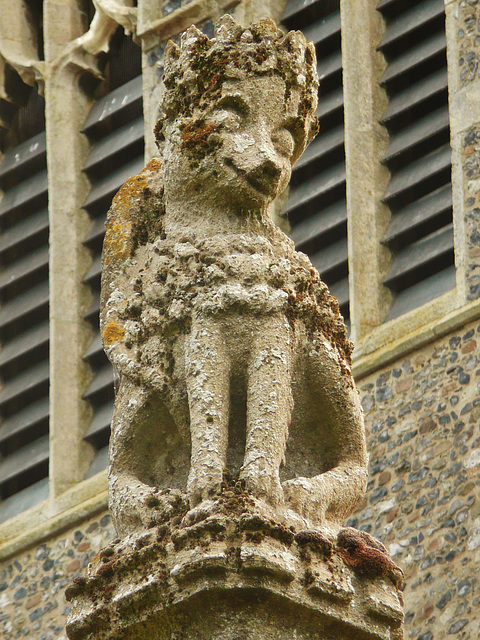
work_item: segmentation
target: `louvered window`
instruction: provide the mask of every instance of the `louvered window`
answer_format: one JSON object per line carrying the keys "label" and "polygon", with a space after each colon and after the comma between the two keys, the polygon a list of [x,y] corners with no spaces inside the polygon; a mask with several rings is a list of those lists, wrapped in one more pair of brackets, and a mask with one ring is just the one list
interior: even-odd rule
{"label": "louvered window", "polygon": [[385,283],[395,295],[388,319],[396,317],[433,299],[455,287],[451,183],[451,158],[448,105],[444,0],[380,0],[378,7],[386,21],[386,29],[380,48],[388,63],[382,82],[388,94],[389,104],[383,120],[390,136],[390,143],[384,161],[391,173],[391,182],[383,199],[393,214],[384,242],[392,252],[392,261]]}
{"label": "louvered window", "polygon": [[110,91],[93,106],[84,128],[84,132],[90,140],[92,147],[84,170],[91,184],[91,190],[84,206],[93,221],[92,228],[84,244],[91,250],[93,260],[92,265],[85,278],[92,291],[94,298],[86,317],[91,323],[95,332],[95,337],[85,356],[94,374],[91,383],[84,396],[92,405],[93,417],[85,439],[95,447],[97,453],[88,475],[93,475],[107,466],[109,436],[114,397],[112,366],[104,354],[99,331],[99,302],[101,271],[101,256],[105,227],[106,215],[113,197],[128,177],[138,173],[144,167],[144,125],[142,107],[142,84],[140,50],[130,39],[124,38],[117,55],[111,59],[108,70]]}
{"label": "louvered window", "polygon": [[286,209],[291,227],[291,234],[297,248],[309,255],[314,265],[339,301],[342,313],[347,320],[349,313],[346,194],[344,144],[344,126],[341,41],[339,0],[290,0],[281,21],[288,30],[301,30],[307,38],[315,43],[320,81],[318,114],[320,122],[320,132],[301,158],[294,169],[290,186],[290,195]]}
{"label": "louvered window", "polygon": [[3,191],[3,197],[0,203],[0,301],[0,375],[1,379],[0,400],[0,522],[48,497],[49,423],[49,326],[48,237],[49,233],[44,112],[44,101],[32,91],[27,105],[19,110],[12,128],[17,135],[16,145],[7,150],[0,164],[0,185]]}

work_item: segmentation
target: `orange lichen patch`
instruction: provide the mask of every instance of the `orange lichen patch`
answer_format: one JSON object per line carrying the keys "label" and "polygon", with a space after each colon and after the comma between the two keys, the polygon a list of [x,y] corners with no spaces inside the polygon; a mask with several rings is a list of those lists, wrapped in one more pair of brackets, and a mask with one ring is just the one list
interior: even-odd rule
{"label": "orange lichen patch", "polygon": [[120,189],[115,196],[112,203],[113,207],[118,210],[118,209],[122,210],[126,206],[130,207],[133,199],[137,199],[143,194],[143,190],[148,187],[147,177],[146,177],[145,173],[148,167],[148,164],[140,174],[132,177],[127,180]]}
{"label": "orange lichen patch", "polygon": [[155,172],[156,172],[160,171],[162,164],[161,160],[158,158],[154,158],[152,159],[151,159],[140,173],[140,175],[148,171]]}
{"label": "orange lichen patch", "polygon": [[131,255],[130,240],[131,225],[127,222],[123,221],[120,222],[112,221],[107,222],[107,229],[104,242],[104,263],[109,264],[113,258],[113,260],[122,260]]}
{"label": "orange lichen patch", "polygon": [[143,197],[145,190],[148,186],[146,176],[141,174],[132,177],[127,180],[114,197],[106,225],[106,233],[104,243],[104,264],[108,264],[113,260],[123,260],[133,254],[131,210],[138,207],[139,202]]}
{"label": "orange lichen patch", "polygon": [[125,329],[116,323],[114,322],[109,322],[106,326],[102,333],[103,341],[106,346],[107,346],[115,342],[123,340],[125,333]]}

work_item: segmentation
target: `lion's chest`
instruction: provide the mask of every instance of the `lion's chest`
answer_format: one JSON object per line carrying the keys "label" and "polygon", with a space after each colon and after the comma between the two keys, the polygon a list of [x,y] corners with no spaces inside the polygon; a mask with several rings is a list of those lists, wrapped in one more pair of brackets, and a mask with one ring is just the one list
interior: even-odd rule
{"label": "lion's chest", "polygon": [[174,242],[163,241],[146,247],[138,252],[127,279],[132,290],[126,298],[132,301],[125,310],[125,317],[128,321],[128,332],[132,334],[132,342],[140,343],[153,336],[171,336],[188,333],[193,319],[200,317],[218,317],[229,315],[260,317],[284,312],[291,322],[298,304],[310,309],[317,306],[316,296],[321,290],[312,286],[312,269],[307,257],[285,247],[277,247],[263,238],[233,236],[216,241],[210,239],[197,243],[188,241]]}
{"label": "lion's chest", "polygon": [[141,284],[144,313],[150,308],[157,309],[165,322],[179,322],[189,318],[194,314],[216,315],[225,311],[239,310],[245,313],[270,314],[286,308],[290,291],[295,289],[298,276],[291,259],[276,256],[270,245],[255,244],[215,247],[195,246],[188,241],[171,246],[163,245],[161,253],[149,260],[142,272]]}

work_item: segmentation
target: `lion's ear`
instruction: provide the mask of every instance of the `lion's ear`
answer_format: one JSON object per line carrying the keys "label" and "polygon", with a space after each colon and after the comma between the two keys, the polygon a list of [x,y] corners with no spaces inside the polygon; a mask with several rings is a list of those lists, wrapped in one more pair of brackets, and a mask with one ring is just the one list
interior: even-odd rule
{"label": "lion's ear", "polygon": [[139,175],[146,179],[146,184],[141,195],[139,194],[139,206],[137,206],[136,215],[133,221],[133,228],[134,250],[138,246],[154,241],[159,238],[164,238],[164,231],[163,222],[165,211],[162,165],[162,159],[153,157]]}
{"label": "lion's ear", "polygon": [[103,267],[116,266],[133,256],[137,247],[162,236],[163,230],[163,217],[164,213],[163,184],[161,174],[162,161],[158,158],[153,158],[139,174],[128,179],[123,185],[115,196],[107,216],[106,231],[103,248]]}

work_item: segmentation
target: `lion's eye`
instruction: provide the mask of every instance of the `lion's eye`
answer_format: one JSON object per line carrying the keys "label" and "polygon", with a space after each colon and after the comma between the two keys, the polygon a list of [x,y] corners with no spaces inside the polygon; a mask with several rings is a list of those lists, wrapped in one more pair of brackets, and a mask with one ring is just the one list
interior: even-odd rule
{"label": "lion's eye", "polygon": [[281,128],[273,133],[272,137],[272,141],[277,151],[282,155],[288,158],[291,158],[294,152],[295,148],[295,142],[292,134],[289,130],[285,128]]}
{"label": "lion's eye", "polygon": [[237,128],[248,116],[249,108],[245,100],[239,95],[225,95],[217,104],[214,113],[215,120],[220,124]]}
{"label": "lion's eye", "polygon": [[222,126],[230,128],[238,128],[243,120],[243,116],[238,111],[232,110],[229,108],[219,108],[214,113],[214,118],[215,122]]}

